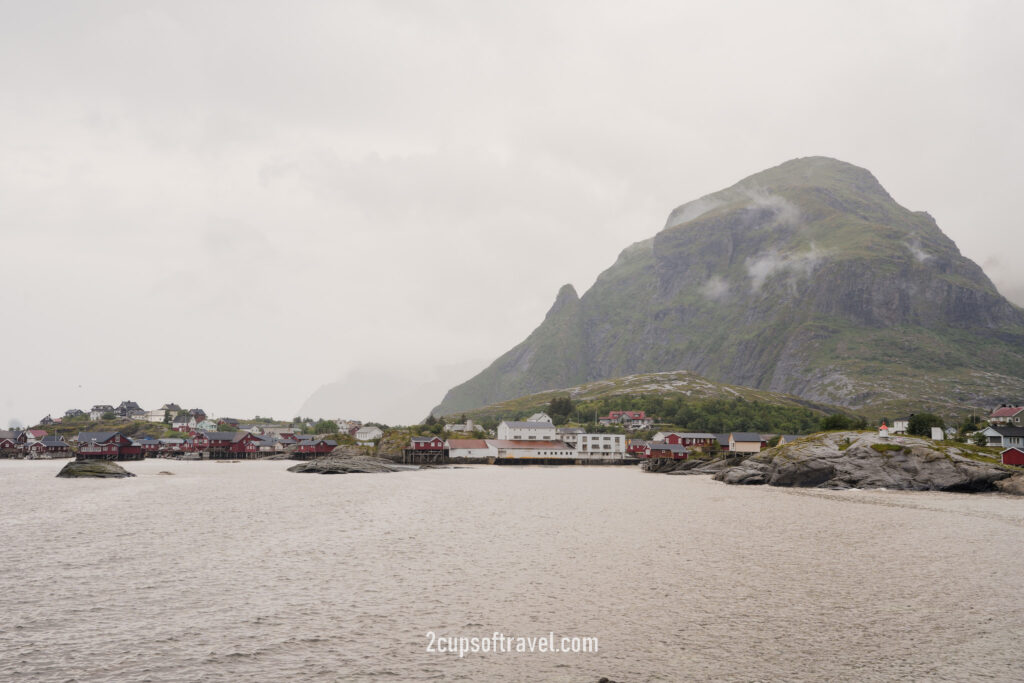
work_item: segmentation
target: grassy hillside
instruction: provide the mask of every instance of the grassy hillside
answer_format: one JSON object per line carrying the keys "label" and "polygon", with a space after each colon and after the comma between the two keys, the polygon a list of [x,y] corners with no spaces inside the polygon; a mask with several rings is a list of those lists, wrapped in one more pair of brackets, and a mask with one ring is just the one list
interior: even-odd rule
{"label": "grassy hillside", "polygon": [[[568,422],[583,424],[596,422],[596,418],[610,410],[637,409],[645,410],[661,424],[701,431],[751,430],[781,433],[805,433],[815,430],[823,415],[846,411],[841,408],[775,392],[716,383],[686,371],[643,374],[592,382],[570,388],[546,391],[501,402],[463,414],[480,423],[492,423],[498,420],[522,418],[547,409],[552,399],[569,396],[574,404],[573,414],[568,416]],[[459,420],[463,413],[450,416]]]}

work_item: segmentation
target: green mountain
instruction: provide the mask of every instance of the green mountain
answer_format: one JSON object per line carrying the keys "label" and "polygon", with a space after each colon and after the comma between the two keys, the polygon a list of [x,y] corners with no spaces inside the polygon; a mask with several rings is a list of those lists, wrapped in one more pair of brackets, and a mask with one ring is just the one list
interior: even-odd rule
{"label": "green mountain", "polygon": [[[548,410],[550,402],[556,398],[568,396],[577,404],[614,403],[616,407],[608,409],[628,409],[636,403],[637,397],[660,397],[662,403],[676,399],[686,402],[695,402],[711,400],[738,400],[778,407],[806,409],[818,416],[845,411],[836,406],[811,401],[783,393],[713,382],[688,371],[668,371],[634,375],[605,380],[600,380],[573,387],[548,390],[465,411],[465,416],[479,422],[489,418],[506,419]],[[585,421],[596,416],[581,414],[570,416]],[[655,417],[671,422],[672,416],[658,413]]]}
{"label": "green mountain", "polygon": [[570,284],[563,287],[543,322],[529,337],[470,380],[450,390],[434,414],[453,414],[546,390],[641,373],[688,370],[718,382],[791,394],[810,400],[876,413],[920,404],[949,412],[1011,400],[1024,396],[1024,311],[1004,299],[978,265],[963,256],[927,213],[909,211],[895,202],[869,171],[834,159],[814,157],[793,160],[749,177],[731,187],[675,208],[660,233],[625,249],[581,299]]}

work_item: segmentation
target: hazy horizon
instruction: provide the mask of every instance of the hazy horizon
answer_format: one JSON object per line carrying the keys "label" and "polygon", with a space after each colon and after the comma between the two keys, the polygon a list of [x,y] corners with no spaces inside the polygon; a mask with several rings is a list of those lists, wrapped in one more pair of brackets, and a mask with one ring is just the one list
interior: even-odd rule
{"label": "hazy horizon", "polygon": [[171,401],[219,415],[294,417],[321,388],[343,380],[352,390],[334,400],[340,414],[310,415],[408,424],[423,418],[451,385],[466,379],[532,332],[567,282],[582,295],[626,246],[656,234],[674,207],[795,157],[826,155],[869,169],[901,205],[929,212],[964,255],[978,263],[1008,299],[1024,306],[1024,275],[1004,245],[1013,234],[1023,173],[1022,91],[1015,87],[1024,53],[1016,34],[1024,6],[1012,2],[638,3],[526,2],[504,7],[469,3],[245,3],[119,3],[0,4],[3,103],[0,107],[0,231],[5,249],[0,305],[11,325],[4,342],[0,426],[131,399],[150,409]]}

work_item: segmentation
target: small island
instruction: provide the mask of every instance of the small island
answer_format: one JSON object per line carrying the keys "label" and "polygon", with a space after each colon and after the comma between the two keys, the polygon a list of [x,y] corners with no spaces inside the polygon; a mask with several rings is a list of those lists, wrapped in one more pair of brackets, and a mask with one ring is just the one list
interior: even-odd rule
{"label": "small island", "polygon": [[115,462],[108,460],[73,460],[66,463],[56,476],[60,478],[119,478],[136,477],[134,473],[129,472]]}

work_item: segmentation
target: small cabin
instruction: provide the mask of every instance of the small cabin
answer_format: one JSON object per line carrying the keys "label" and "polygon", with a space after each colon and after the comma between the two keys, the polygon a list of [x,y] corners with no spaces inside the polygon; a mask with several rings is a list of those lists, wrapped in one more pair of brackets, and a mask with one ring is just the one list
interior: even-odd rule
{"label": "small cabin", "polygon": [[1024,466],[1024,449],[1014,447],[1005,449],[1001,453],[1001,462],[1005,465]]}

